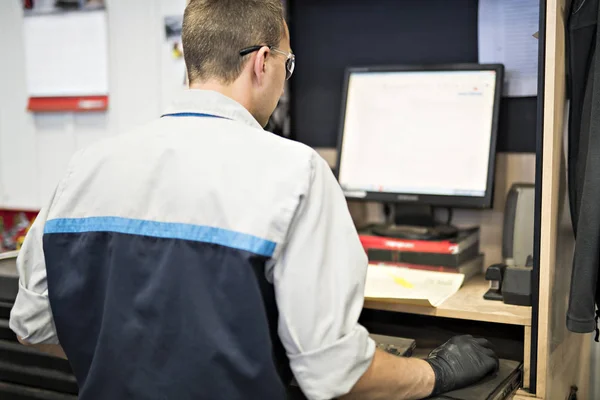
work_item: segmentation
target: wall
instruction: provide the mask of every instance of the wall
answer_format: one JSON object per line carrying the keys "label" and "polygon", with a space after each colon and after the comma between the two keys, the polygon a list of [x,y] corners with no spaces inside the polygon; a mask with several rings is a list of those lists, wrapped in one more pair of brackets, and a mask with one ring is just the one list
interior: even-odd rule
{"label": "wall", "polygon": [[184,66],[173,60],[166,41],[163,24],[163,16],[182,14],[186,0],[106,0],[109,32],[109,70],[110,110],[105,113],[73,113],[33,114],[26,111],[27,97],[26,89],[21,0],[1,0],[0,5],[0,52],[2,59],[0,66],[0,209],[38,209],[47,202],[56,184],[66,168],[70,156],[77,150],[101,138],[117,134],[160,115],[183,80],[183,70],[179,73],[173,73]]}

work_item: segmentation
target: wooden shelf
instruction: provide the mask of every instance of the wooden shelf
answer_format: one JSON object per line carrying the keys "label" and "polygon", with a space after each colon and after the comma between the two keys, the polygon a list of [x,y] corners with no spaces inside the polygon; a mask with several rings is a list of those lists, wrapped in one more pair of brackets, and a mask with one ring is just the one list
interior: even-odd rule
{"label": "wooden shelf", "polygon": [[483,295],[489,288],[489,282],[485,280],[483,276],[477,276],[466,282],[458,292],[436,308],[430,307],[425,307],[372,300],[365,300],[364,308],[397,312],[470,320],[526,326],[531,326],[531,307],[507,305],[501,302],[484,300]]}

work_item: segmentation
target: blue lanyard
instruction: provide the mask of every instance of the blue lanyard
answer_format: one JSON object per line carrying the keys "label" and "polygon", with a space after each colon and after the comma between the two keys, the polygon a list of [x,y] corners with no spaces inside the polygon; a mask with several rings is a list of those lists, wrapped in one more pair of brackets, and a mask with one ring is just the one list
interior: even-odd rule
{"label": "blue lanyard", "polygon": [[211,118],[230,119],[228,118],[211,114],[204,113],[186,112],[180,112],[178,113],[171,113],[162,115],[161,118],[164,117],[198,117]]}

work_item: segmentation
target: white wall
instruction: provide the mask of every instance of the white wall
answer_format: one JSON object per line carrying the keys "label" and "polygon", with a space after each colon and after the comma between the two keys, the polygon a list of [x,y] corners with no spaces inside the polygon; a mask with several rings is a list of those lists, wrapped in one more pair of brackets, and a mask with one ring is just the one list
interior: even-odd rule
{"label": "white wall", "polygon": [[21,0],[0,0],[0,57],[0,208],[37,209],[46,203],[74,151],[103,137],[120,133],[134,126],[157,117],[170,101],[182,82],[183,64],[172,59],[168,44],[165,39],[163,16],[182,14],[187,0],[106,0],[107,6],[109,38],[109,111],[105,113],[55,113],[33,114],[26,111],[27,101]]}

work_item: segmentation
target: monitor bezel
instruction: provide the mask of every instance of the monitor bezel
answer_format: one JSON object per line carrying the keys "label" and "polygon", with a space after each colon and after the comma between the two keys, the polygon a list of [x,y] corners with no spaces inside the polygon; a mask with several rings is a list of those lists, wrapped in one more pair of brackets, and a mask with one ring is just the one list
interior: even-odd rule
{"label": "monitor bezel", "polygon": [[352,196],[345,194],[348,200],[374,201],[378,202],[416,204],[461,208],[491,208],[493,204],[495,167],[496,161],[496,151],[499,115],[504,79],[504,66],[500,64],[439,64],[435,65],[403,65],[381,66],[349,67],[345,70],[337,145],[335,176],[339,183],[342,152],[346,106],[350,76],[354,73],[377,72],[401,72],[468,71],[496,71],[496,78],[491,133],[486,190],[484,196],[468,196],[436,195],[413,193],[398,193],[365,191],[363,195]]}

